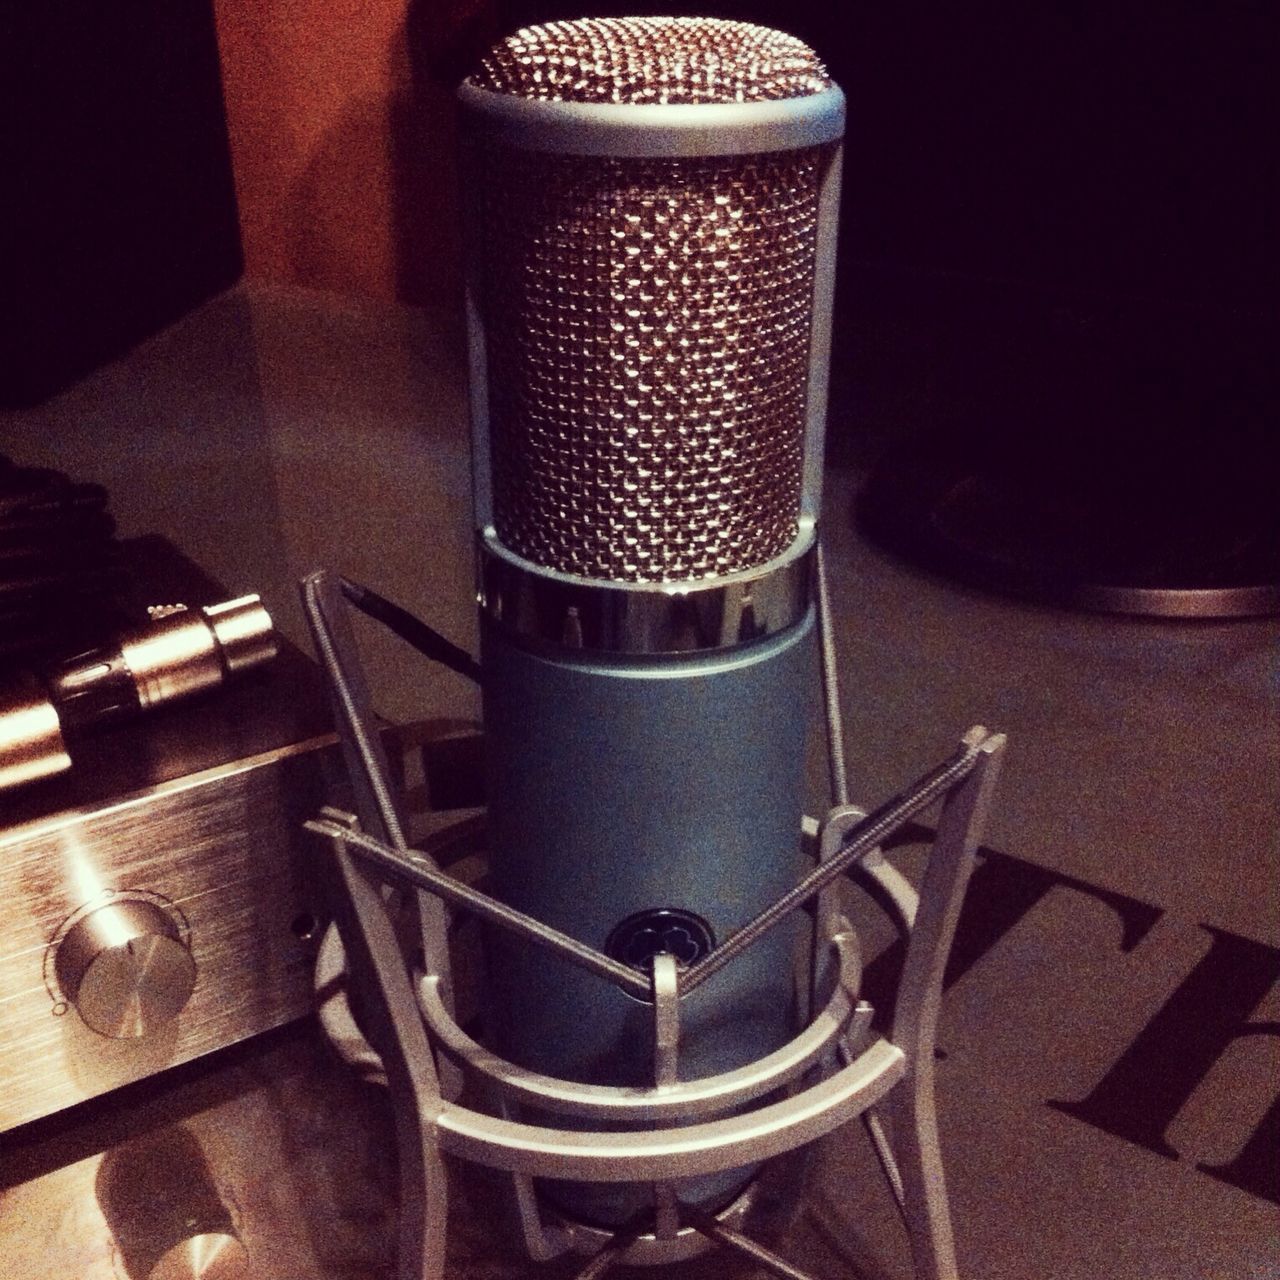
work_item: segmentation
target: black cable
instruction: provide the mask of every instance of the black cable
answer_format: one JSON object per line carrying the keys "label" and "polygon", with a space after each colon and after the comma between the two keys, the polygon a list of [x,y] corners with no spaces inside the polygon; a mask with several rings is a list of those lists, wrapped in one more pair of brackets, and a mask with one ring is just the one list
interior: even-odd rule
{"label": "black cable", "polygon": [[109,511],[107,491],[97,484],[77,483],[59,471],[19,465],[0,454],[0,664],[27,664],[53,648],[91,646],[116,625],[122,613],[121,594],[130,579]]}
{"label": "black cable", "polygon": [[339,578],[343,595],[352,605],[368,616],[381,623],[424,656],[468,678],[477,684],[481,684],[481,667],[475,658],[428,626],[414,615],[368,588],[344,578]]}

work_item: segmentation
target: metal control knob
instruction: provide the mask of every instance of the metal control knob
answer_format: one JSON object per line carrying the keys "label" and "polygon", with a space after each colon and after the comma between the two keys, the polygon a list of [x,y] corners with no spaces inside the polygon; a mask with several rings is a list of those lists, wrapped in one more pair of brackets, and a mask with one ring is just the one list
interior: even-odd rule
{"label": "metal control knob", "polygon": [[258,1275],[239,1236],[228,1204],[223,1198],[198,1137],[184,1122],[148,1130],[138,1137],[105,1152],[94,1177],[94,1191],[105,1224],[113,1239],[113,1273],[139,1280],[255,1280]]}
{"label": "metal control knob", "polygon": [[55,969],[62,992],[91,1029],[110,1038],[141,1038],[174,1017],[186,1003],[194,987],[196,973],[194,960],[175,921],[159,906],[148,901],[125,900],[102,906],[75,923],[57,948]]}
{"label": "metal control knob", "polygon": [[206,1232],[188,1238],[166,1251],[147,1274],[147,1280],[250,1280],[253,1274],[247,1252],[236,1237],[225,1232]]}

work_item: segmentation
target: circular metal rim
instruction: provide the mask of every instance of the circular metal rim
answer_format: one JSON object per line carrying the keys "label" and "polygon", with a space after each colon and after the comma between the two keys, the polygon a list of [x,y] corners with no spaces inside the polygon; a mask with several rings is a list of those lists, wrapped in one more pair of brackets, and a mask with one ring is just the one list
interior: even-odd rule
{"label": "circular metal rim", "polygon": [[438,976],[421,975],[414,984],[419,1011],[441,1048],[463,1067],[519,1102],[593,1122],[669,1122],[713,1118],[777,1090],[799,1077],[848,1028],[860,1010],[856,994],[862,966],[853,930],[843,922],[827,941],[836,954],[839,977],[826,1006],[786,1044],[746,1066],[712,1077],[649,1088],[590,1085],[538,1074],[502,1059],[471,1039],[454,1023],[440,997]]}
{"label": "circular metal rim", "polygon": [[881,1100],[905,1075],[908,1061],[902,1048],[880,1037],[837,1073],[791,1097],[741,1114],[672,1128],[598,1132],[554,1129],[482,1114],[455,1103],[444,1102],[436,1121],[441,1146],[446,1152],[471,1162],[515,1173],[602,1183],[663,1180],[716,1173],[776,1156],[824,1136]]}
{"label": "circular metal rim", "polygon": [[[605,943],[604,950],[605,954],[646,974],[650,972],[650,965],[627,959],[628,945],[637,929],[663,925],[677,924],[686,927],[697,946],[697,954],[691,957],[675,957],[682,967],[702,958],[716,947],[715,936],[711,926],[703,917],[687,909],[676,907],[658,907],[633,913],[613,927]],[[645,959],[652,961],[652,954]],[[658,951],[666,949],[659,946]]]}
{"label": "circular metal rim", "polygon": [[772,1158],[820,1138],[879,1101],[906,1073],[906,1058],[901,1048],[879,1037],[835,1074],[785,1099],[734,1115],[670,1128],[599,1132],[553,1129],[483,1114],[442,1098],[435,1126],[442,1149],[470,1162],[515,1173],[604,1183],[668,1180],[676,1168],[680,1177],[708,1174]]}
{"label": "circular metal rim", "polygon": [[802,521],[800,532],[788,551],[757,568],[715,578],[685,582],[623,583],[575,577],[525,561],[501,545],[492,527],[478,535],[478,602],[482,613],[512,635],[575,651],[632,655],[712,652],[778,634],[801,622],[811,605],[816,532],[811,522]]}
{"label": "circular metal rim", "polygon": [[456,95],[463,109],[482,130],[487,141],[525,150],[571,155],[626,158],[757,154],[819,146],[840,140],[845,130],[845,97],[836,84],[817,94],[747,103],[654,104],[650,103],[583,103],[521,97],[485,89],[464,80]]}
{"label": "circular metal rim", "polygon": [[1280,584],[1273,583],[1212,588],[1174,587],[1133,587],[1113,584],[1079,583],[1068,590],[1067,597],[1071,603],[1094,611],[1176,619],[1205,620],[1271,616],[1280,613]]}
{"label": "circular metal rim", "polygon": [[[1273,552],[1236,571],[1236,580],[1197,586],[1191,569],[1166,573],[1166,582],[1125,580],[1131,576],[1117,570],[1112,576],[1086,565],[1071,569],[1025,561],[1008,564],[944,533],[932,517],[943,499],[965,475],[981,470],[983,458],[953,442],[927,439],[911,449],[888,453],[865,479],[854,500],[854,523],[877,545],[905,561],[943,579],[1008,598],[1096,613],[1187,622],[1260,618],[1280,614],[1280,582],[1264,576],[1277,562]],[[1274,526],[1263,534],[1274,542]]]}

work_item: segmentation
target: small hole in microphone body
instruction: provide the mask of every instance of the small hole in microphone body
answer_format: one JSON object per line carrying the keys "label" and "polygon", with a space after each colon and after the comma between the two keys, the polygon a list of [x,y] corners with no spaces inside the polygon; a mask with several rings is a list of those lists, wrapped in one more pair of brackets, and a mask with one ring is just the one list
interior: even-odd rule
{"label": "small hole in microphone body", "polygon": [[290,924],[291,932],[299,939],[303,941],[312,941],[319,931],[319,922],[316,916],[309,912],[302,912],[295,916]]}

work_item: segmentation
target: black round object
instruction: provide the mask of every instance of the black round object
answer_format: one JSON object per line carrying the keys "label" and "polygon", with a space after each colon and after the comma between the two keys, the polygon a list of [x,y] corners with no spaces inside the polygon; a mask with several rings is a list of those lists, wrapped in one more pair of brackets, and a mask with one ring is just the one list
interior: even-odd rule
{"label": "black round object", "polygon": [[1205,378],[1178,377],[1169,369],[1141,374],[1088,352],[1074,360],[1047,361],[1031,389],[1010,389],[1009,403],[926,431],[882,456],[857,498],[856,519],[861,530],[889,551],[946,577],[1005,594],[1099,611],[1176,618],[1220,618],[1280,613],[1280,512],[1272,491],[1280,441],[1262,388],[1228,390]]}
{"label": "black round object", "polygon": [[676,908],[660,908],[637,913],[625,919],[611,931],[605,946],[606,953],[615,960],[647,973],[655,955],[666,953],[673,955],[680,967],[697,962],[715,947],[714,935],[708,923],[694,913]]}

